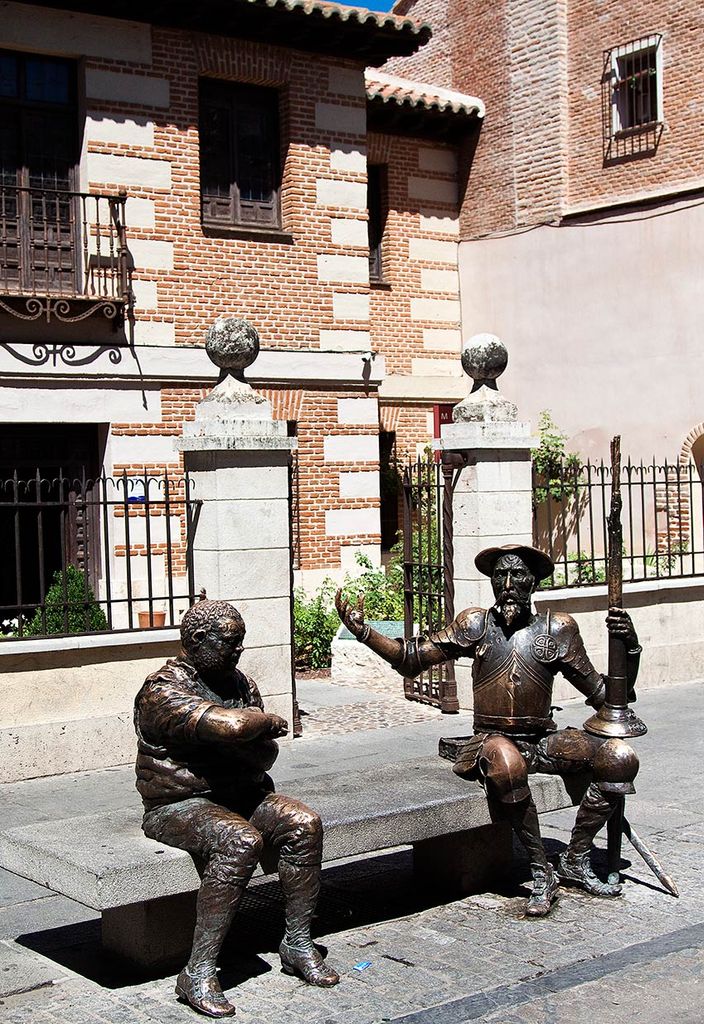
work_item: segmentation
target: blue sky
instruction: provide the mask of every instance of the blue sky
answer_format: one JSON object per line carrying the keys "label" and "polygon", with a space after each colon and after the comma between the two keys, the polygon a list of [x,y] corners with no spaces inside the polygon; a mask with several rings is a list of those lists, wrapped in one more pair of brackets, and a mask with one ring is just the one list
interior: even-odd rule
{"label": "blue sky", "polygon": [[389,11],[392,5],[395,0],[368,0],[368,2],[350,3],[349,0],[341,0],[342,3],[347,3],[351,6],[363,7],[375,11]]}

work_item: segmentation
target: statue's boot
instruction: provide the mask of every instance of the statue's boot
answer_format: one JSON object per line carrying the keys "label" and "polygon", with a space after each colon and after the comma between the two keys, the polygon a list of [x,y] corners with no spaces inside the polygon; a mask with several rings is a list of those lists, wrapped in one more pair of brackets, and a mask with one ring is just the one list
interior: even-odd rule
{"label": "statue's boot", "polygon": [[187,967],[178,976],[175,990],[178,997],[189,1004],[192,1008],[205,1015],[215,1018],[233,1016],[236,1012],[235,1006],[228,1001],[223,993],[215,973],[200,977],[191,975]]}
{"label": "statue's boot", "polygon": [[514,831],[528,853],[533,881],[533,888],[525,908],[525,915],[535,917],[547,916],[558,896],[559,882],[556,873],[548,862],[541,837],[536,807],[532,798],[517,804],[502,804]]}
{"label": "statue's boot", "polygon": [[605,824],[617,806],[618,794],[608,794],[601,791],[593,782],[589,787],[579,807],[576,820],[567,850],[560,855],[558,867],[558,874],[561,880],[569,884],[578,886],[592,895],[611,897],[619,896],[622,891],[621,885],[603,881],[594,873],[590,860],[590,851],[594,837]]}
{"label": "statue's boot", "polygon": [[211,1017],[233,1016],[236,1010],[223,993],[216,974],[217,958],[245,888],[256,862],[237,866],[238,878],[232,879],[232,866],[214,857],[205,869],[197,899],[197,909],[192,950],[188,963],[178,977],[175,990],[177,996],[199,1012]]}
{"label": "statue's boot", "polygon": [[331,987],[339,983],[339,975],[324,960],[313,943],[311,935],[311,922],[320,889],[320,864],[300,865],[292,864],[282,858],[279,862],[279,875],[285,898],[286,930],[279,949],[282,967],[286,973],[298,975],[310,984],[322,987]]}

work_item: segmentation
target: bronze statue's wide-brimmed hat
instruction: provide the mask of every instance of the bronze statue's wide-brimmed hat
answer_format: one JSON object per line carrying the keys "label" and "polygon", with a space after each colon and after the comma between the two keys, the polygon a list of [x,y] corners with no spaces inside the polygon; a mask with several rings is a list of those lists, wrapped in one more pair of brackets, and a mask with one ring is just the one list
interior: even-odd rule
{"label": "bronze statue's wide-brimmed hat", "polygon": [[539,549],[527,545],[515,544],[508,544],[503,546],[489,547],[479,552],[475,559],[475,564],[478,570],[483,574],[490,577],[498,559],[505,555],[516,555],[522,559],[536,578],[539,581],[551,576],[554,570],[554,563],[548,554]]}

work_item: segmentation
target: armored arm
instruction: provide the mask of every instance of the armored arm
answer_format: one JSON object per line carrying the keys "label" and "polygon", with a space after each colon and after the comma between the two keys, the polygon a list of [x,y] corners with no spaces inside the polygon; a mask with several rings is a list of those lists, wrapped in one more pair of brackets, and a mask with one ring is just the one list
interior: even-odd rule
{"label": "armored arm", "polygon": [[[588,656],[577,623],[568,615],[556,615],[553,620],[561,622],[561,631],[559,639],[560,655],[559,666],[563,674],[586,698],[586,703],[596,709],[600,708],[606,699],[604,676],[595,669]],[[627,642],[627,673],[629,688],[629,701],[635,700],[634,688],[638,672],[641,651],[636,634],[629,616],[623,609],[611,608],[607,617],[607,624],[609,631],[616,635],[622,635]]]}
{"label": "armored arm", "polygon": [[403,677],[413,677],[429,667],[440,664],[461,656],[472,656],[486,629],[486,613],[479,609],[469,609],[463,612],[446,628],[429,636],[421,635],[405,640],[385,637],[364,621],[364,600],[360,597],[356,609],[351,606],[339,590],[334,601],[341,620],[358,641],[363,643],[386,661]]}

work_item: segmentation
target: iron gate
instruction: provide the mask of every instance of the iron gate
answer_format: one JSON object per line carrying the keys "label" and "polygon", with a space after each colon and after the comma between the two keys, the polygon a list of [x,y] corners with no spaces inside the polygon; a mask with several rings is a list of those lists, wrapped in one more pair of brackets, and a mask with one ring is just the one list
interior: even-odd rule
{"label": "iron gate", "polygon": [[[431,453],[408,464],[403,474],[404,624],[404,635],[407,639],[418,633],[429,633],[442,628],[454,618],[454,597],[452,503],[454,484],[454,468],[451,462],[438,462]],[[436,706],[447,714],[459,711],[453,661],[421,673],[416,679],[404,678],[404,692],[407,699]]]}

